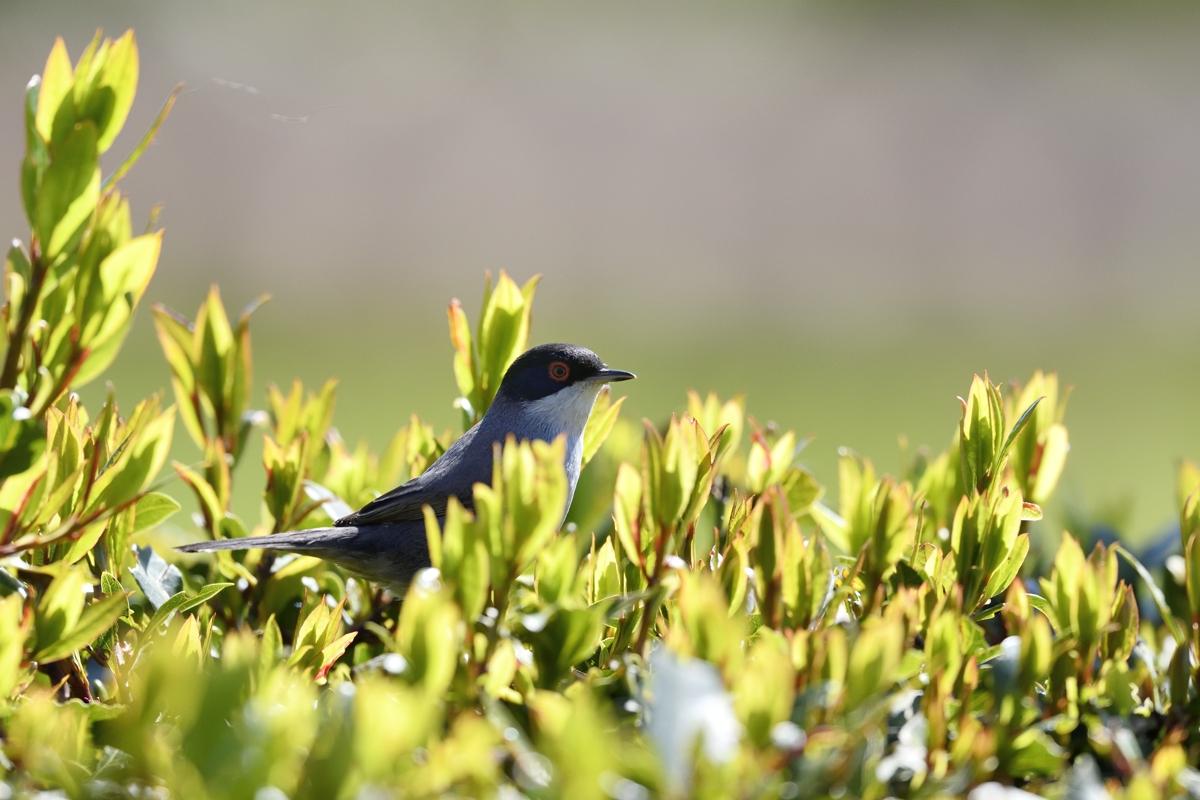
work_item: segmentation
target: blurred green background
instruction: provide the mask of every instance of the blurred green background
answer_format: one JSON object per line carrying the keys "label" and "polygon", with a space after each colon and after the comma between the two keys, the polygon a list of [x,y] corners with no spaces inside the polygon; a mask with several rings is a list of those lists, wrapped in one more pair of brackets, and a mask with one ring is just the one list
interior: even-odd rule
{"label": "blurred green background", "polygon": [[[973,370],[1007,381],[1046,367],[1074,386],[1067,418],[1073,444],[1056,516],[1109,521],[1133,538],[1152,534],[1174,518],[1173,469],[1178,458],[1200,456],[1200,323],[1196,258],[1200,236],[1200,94],[1195,93],[1195,24],[1177,7],[1081,15],[1060,10],[917,12],[914,7],[866,6],[851,15],[824,5],[217,2],[201,4],[43,1],[0,5],[0,227],[26,237],[17,188],[22,90],[59,34],[76,56],[95,29],[136,29],[142,53],[142,89],[116,158],[131,148],[174,83],[187,85],[174,115],[126,185],[141,218],[161,204],[167,246],[148,298],[191,314],[213,281],[233,308],[266,291],[275,298],[255,318],[256,384],[340,379],[338,423],[346,438],[382,445],[413,410],[442,426],[455,424],[445,303],[456,295],[475,313],[484,270],[506,268],[519,280],[544,273],[535,308],[534,340],[582,342],[641,379],[628,387],[627,416],[660,418],[681,405],[688,387],[746,394],[751,413],[813,437],[803,459],[829,484],[838,446],[852,446],[894,471],[911,447],[947,443]],[[168,382],[145,310],[110,376],[127,404]]]}

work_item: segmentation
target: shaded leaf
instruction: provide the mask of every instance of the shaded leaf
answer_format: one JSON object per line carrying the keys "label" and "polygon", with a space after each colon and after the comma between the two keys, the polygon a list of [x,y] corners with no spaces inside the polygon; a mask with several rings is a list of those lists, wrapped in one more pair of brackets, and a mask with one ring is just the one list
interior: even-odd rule
{"label": "shaded leaf", "polygon": [[133,576],[149,601],[157,610],[169,601],[171,597],[179,592],[182,586],[182,575],[178,568],[162,559],[151,547],[135,546],[138,563],[130,569]]}

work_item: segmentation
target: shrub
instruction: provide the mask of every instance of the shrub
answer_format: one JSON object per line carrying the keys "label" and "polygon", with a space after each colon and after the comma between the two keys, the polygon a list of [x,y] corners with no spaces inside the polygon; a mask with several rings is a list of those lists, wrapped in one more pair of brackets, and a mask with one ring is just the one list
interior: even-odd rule
{"label": "shrub", "polygon": [[[492,486],[476,486],[473,511],[452,501],[444,519],[426,519],[432,563],[401,601],[318,560],[256,551],[183,558],[143,546],[145,534],[182,506],[160,483],[177,417],[204,460],[172,468],[202,535],[219,539],[323,525],[427,467],[453,439],[413,417],[380,452],[346,446],[333,427],[335,386],[269,388],[265,412],[252,409],[250,308],[232,322],[215,288],[191,319],[159,307],[153,313],[176,404],[153,396],[122,415],[111,397],[91,414],[72,392],[112,363],[158,262],[162,231],[135,236],[119,183],[152,139],[172,100],[126,162],[105,178],[98,162],[123,125],[137,87],[138,51],[131,32],[114,41],[97,37],[73,65],[61,40],[26,94],[22,195],[31,230],[6,256],[0,407],[0,771],[9,795],[56,790],[68,796],[315,797],[398,795],[859,797],[971,795],[1112,793],[1134,799],[1198,793],[1200,749],[1200,469],[1185,465],[1180,474],[1182,565],[1161,584],[1120,544],[1085,550],[1066,534],[1046,575],[1034,581],[1026,555],[1066,459],[1065,399],[1053,374],[1007,388],[975,375],[945,451],[922,455],[901,477],[881,476],[867,458],[843,453],[834,497],[800,464],[795,434],[758,425],[738,400],[690,394],[679,414],[639,435],[607,392],[596,405],[585,436],[586,469],[567,530],[560,530],[562,443],[511,443],[499,457]],[[487,282],[476,327],[456,300],[448,312],[463,427],[483,415],[507,366],[528,344],[536,279],[520,287],[505,273]],[[259,520],[239,518],[229,502],[252,436],[261,438],[266,485]],[[1142,598],[1119,575],[1122,560],[1133,568]]]}

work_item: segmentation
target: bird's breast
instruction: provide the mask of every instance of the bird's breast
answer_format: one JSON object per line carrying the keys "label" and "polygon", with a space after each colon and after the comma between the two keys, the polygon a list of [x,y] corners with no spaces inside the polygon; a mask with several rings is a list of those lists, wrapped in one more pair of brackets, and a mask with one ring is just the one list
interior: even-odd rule
{"label": "bird's breast", "polygon": [[510,433],[520,439],[533,439],[551,441],[563,435],[567,441],[564,464],[568,485],[567,509],[569,508],[582,467],[583,435],[593,404],[600,389],[598,385],[579,384],[562,389],[552,395],[530,402],[492,407],[488,413],[489,439],[502,442]]}

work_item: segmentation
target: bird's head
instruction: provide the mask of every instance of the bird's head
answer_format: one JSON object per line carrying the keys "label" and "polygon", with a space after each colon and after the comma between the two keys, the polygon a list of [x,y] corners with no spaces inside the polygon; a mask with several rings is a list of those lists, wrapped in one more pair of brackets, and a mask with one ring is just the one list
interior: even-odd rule
{"label": "bird's head", "polygon": [[565,469],[568,485],[564,516],[571,501],[582,464],[584,430],[597,396],[603,387],[610,382],[634,379],[634,373],[607,367],[595,353],[587,348],[566,344],[546,344],[532,348],[516,358],[504,375],[494,400],[481,423],[484,441],[498,441],[514,433],[518,438],[552,441],[561,436],[566,438]]}
{"label": "bird's head", "polygon": [[493,424],[528,437],[549,440],[564,434],[571,443],[581,436],[598,393],[609,382],[633,379],[634,373],[607,367],[596,354],[587,348],[566,344],[547,344],[531,348],[516,359],[504,375],[494,401],[487,414]]}
{"label": "bird's head", "polygon": [[567,344],[544,344],[529,349],[515,360],[504,375],[496,398],[521,403],[534,403],[559,396],[565,401],[569,397],[584,395],[593,399],[603,385],[610,382],[628,380],[636,377],[633,373],[608,367],[593,351],[583,347]]}

